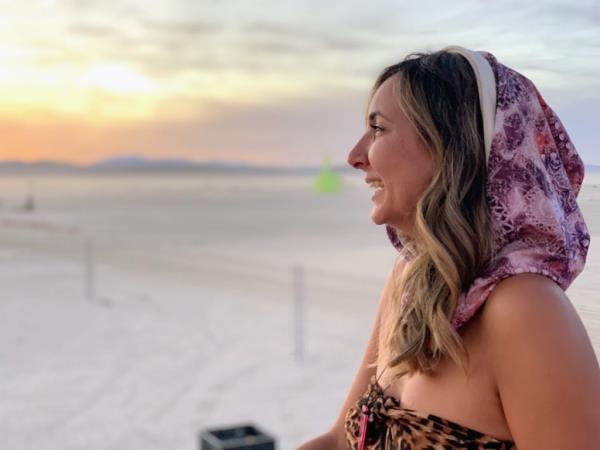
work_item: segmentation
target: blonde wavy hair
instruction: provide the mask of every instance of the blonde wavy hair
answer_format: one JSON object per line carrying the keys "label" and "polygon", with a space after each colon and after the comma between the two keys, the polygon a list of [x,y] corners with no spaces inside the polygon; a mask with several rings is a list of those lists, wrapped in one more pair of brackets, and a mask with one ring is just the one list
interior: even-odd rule
{"label": "blonde wavy hair", "polygon": [[[486,166],[482,121],[476,78],[467,60],[459,54],[441,51],[432,53],[411,53],[403,61],[385,68],[377,78],[370,92],[369,103],[377,89],[390,77],[395,76],[395,92],[398,103],[415,128],[419,137],[433,156],[434,166],[432,179],[416,204],[414,224],[407,247],[413,253],[411,261],[398,277],[394,271],[392,295],[382,313],[379,329],[379,355],[383,349],[388,358],[388,370],[393,377],[420,372],[430,373],[444,356],[448,356],[466,372],[469,357],[461,337],[450,323],[460,293],[471,285],[473,280],[487,269],[491,259],[492,236],[485,190]],[[402,295],[405,291],[408,301],[400,315]],[[397,263],[404,255],[399,254],[394,267],[399,267]]]}

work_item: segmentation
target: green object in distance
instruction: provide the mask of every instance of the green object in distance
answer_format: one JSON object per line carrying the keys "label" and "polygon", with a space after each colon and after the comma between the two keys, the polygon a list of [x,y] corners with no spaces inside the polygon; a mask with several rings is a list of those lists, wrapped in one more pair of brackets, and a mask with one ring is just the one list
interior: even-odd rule
{"label": "green object in distance", "polygon": [[313,187],[316,193],[331,193],[338,192],[341,188],[341,181],[339,175],[332,171],[330,167],[328,154],[325,158],[324,163],[318,176],[313,183]]}

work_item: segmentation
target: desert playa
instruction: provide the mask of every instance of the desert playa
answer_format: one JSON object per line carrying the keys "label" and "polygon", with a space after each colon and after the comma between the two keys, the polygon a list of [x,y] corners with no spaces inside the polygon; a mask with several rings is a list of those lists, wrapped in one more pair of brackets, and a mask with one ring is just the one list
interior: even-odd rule
{"label": "desert playa", "polygon": [[[198,449],[197,436],[202,429],[252,420],[276,437],[280,449],[286,450],[327,429],[337,416],[361,358],[384,281],[396,255],[382,228],[370,222],[371,192],[360,176],[343,175],[343,189],[335,195],[314,194],[311,176],[124,174],[100,176],[37,176],[33,182],[36,202],[34,211],[20,212],[27,180],[17,175],[0,179],[0,282],[2,287],[0,325],[0,447],[7,449],[190,450]],[[600,356],[600,253],[595,239],[600,240],[600,175],[588,173],[578,200],[592,237],[585,270],[567,290]],[[293,267],[301,267],[303,310],[297,308]],[[302,320],[302,346],[298,348],[298,313]],[[86,267],[86,258],[93,261],[91,274]]]}

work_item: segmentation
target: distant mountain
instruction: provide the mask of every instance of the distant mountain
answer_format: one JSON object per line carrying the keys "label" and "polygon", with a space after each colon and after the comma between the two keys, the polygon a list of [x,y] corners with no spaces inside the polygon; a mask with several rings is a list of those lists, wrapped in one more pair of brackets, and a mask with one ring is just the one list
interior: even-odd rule
{"label": "distant mountain", "polygon": [[133,155],[110,158],[99,161],[88,166],[88,170],[100,171],[109,170],[151,170],[156,169],[161,170],[177,170],[194,169],[198,167],[198,163],[183,159],[151,159],[140,156]]}
{"label": "distant mountain", "polygon": [[97,172],[113,172],[117,171],[138,172],[156,171],[163,172],[212,172],[239,173],[277,173],[316,172],[320,168],[316,166],[297,167],[271,166],[261,166],[238,162],[214,161],[199,162],[183,159],[152,159],[136,155],[129,155],[112,158],[110,158],[91,164],[87,169],[88,171]]}
{"label": "distant mountain", "polygon": [[[322,167],[321,165],[307,166],[262,166],[239,162],[230,162],[215,160],[200,162],[183,159],[152,159],[137,155],[127,155],[113,158],[104,159],[88,165],[82,166],[60,161],[53,161],[49,160],[32,162],[26,162],[14,160],[0,161],[0,173],[9,174],[42,174],[95,173],[100,174],[104,173],[135,172],[191,172],[204,173],[293,174],[318,174]],[[347,164],[331,166],[332,171],[339,173],[358,173]],[[600,173],[600,165],[585,165],[586,173]]]}
{"label": "distant mountain", "polygon": [[80,170],[80,167],[69,163],[54,161],[39,161],[30,163],[21,161],[11,160],[7,160],[3,161],[0,161],[0,173],[66,173]]}
{"label": "distant mountain", "polygon": [[595,173],[600,172],[600,165],[586,165],[585,168],[586,172],[593,172]]}
{"label": "distant mountain", "polygon": [[[30,163],[19,161],[0,161],[0,173],[24,174],[51,173],[63,174],[70,173],[97,173],[142,172],[184,172],[217,173],[306,174],[318,174],[322,166],[263,166],[237,162],[229,162],[216,160],[201,162],[183,159],[152,159],[137,155],[127,155],[100,160],[87,166],[81,166],[59,161],[39,161]],[[332,166],[333,171],[341,172],[354,171],[348,165]]]}

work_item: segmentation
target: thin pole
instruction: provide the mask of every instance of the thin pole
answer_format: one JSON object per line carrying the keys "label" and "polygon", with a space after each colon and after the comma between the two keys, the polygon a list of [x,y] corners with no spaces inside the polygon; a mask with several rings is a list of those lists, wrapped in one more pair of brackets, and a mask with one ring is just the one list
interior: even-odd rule
{"label": "thin pole", "polygon": [[302,265],[296,264],[292,266],[292,282],[293,304],[293,318],[292,316],[293,328],[294,356],[297,361],[302,361],[304,358],[304,312],[305,306],[304,283],[304,269]]}
{"label": "thin pole", "polygon": [[94,242],[92,237],[86,237],[84,244],[84,250],[85,272],[85,286],[86,298],[91,301],[95,300],[94,299]]}

